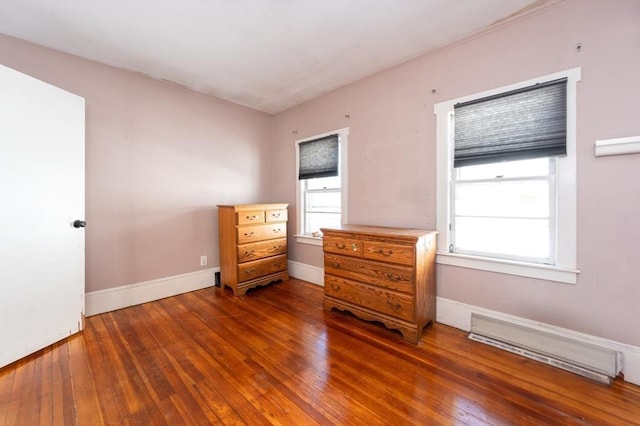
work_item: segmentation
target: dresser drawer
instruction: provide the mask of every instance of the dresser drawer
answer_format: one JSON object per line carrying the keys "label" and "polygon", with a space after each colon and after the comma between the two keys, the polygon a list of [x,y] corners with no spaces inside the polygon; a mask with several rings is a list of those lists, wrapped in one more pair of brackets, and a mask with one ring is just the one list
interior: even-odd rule
{"label": "dresser drawer", "polygon": [[413,297],[394,292],[388,290],[359,283],[344,279],[329,276],[325,276],[325,294],[345,301],[354,304],[401,319],[408,321],[414,321]]}
{"label": "dresser drawer", "polygon": [[284,254],[287,252],[287,241],[285,237],[284,239],[269,240],[237,246],[237,252],[238,262],[241,263],[257,260],[275,255]]}
{"label": "dresser drawer", "polygon": [[325,274],[360,281],[368,284],[377,286],[410,294],[414,294],[414,270],[409,267],[391,265],[373,261],[364,260],[331,254],[325,254],[324,258],[325,262]]}
{"label": "dresser drawer", "polygon": [[323,236],[323,250],[326,252],[342,254],[350,256],[361,257],[363,244],[361,240],[348,238],[329,236]]}
{"label": "dresser drawer", "polygon": [[238,265],[238,281],[246,281],[266,275],[286,270],[287,268],[287,255],[280,255],[270,258],[244,263]]}
{"label": "dresser drawer", "polygon": [[288,210],[285,209],[281,210],[267,210],[265,213],[266,218],[266,222],[276,222],[287,221],[288,217],[287,211]]}
{"label": "dresser drawer", "polygon": [[265,223],[265,211],[240,211],[242,212],[237,212],[237,216],[236,220],[239,225],[249,224],[256,223]]}
{"label": "dresser drawer", "polygon": [[237,227],[237,238],[238,244],[245,244],[270,239],[281,238],[286,237],[287,226],[286,223],[272,223],[274,224],[269,224],[250,226],[245,226]]}
{"label": "dresser drawer", "polygon": [[367,259],[377,260],[411,266],[415,264],[415,247],[410,245],[406,245],[391,243],[380,241],[363,241],[363,257]]}

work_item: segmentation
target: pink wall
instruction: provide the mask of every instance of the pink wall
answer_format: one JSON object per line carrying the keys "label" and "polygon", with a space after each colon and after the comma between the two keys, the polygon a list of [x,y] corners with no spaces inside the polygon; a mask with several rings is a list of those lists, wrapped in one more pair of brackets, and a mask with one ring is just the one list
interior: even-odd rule
{"label": "pink wall", "polygon": [[[578,91],[578,266],[582,271],[575,286],[440,265],[438,269],[438,296],[640,346],[636,315],[640,306],[640,154],[594,158],[594,140],[640,134],[640,24],[640,1],[569,0],[543,12],[507,24],[481,36],[470,39],[346,87],[274,117],[126,72],[0,35],[1,63],[87,98],[87,292],[199,270],[199,255],[209,255],[210,267],[218,264],[216,204],[264,201],[292,203],[290,231],[295,230],[295,139],[349,126],[349,222],[411,227],[436,228],[434,103],[575,67],[583,67]],[[291,242],[290,258],[296,262],[322,266],[321,248]],[[584,47],[579,54],[574,48],[578,42]]]}
{"label": "pink wall", "polygon": [[86,278],[86,292],[141,282],[198,270],[200,255],[208,255],[210,267],[219,265],[216,205],[271,200],[271,116],[134,74],[0,35],[0,61],[5,65],[77,94],[86,98]]}
{"label": "pink wall", "polygon": [[[575,285],[557,283],[442,265],[438,266],[438,296],[639,346],[638,317],[640,304],[640,154],[594,158],[594,140],[639,135],[640,128],[640,2],[623,0],[569,0],[537,14],[526,17],[382,73],[275,116],[273,123],[274,155],[283,165],[273,169],[273,198],[295,204],[295,157],[294,140],[349,126],[349,222],[381,225],[436,228],[435,119],[432,106],[436,103],[575,67],[582,67],[582,80],[578,85],[578,224],[578,267],[582,271]],[[321,248],[291,242],[290,257],[297,262],[322,266]],[[577,53],[576,43],[582,43],[582,51]]]}

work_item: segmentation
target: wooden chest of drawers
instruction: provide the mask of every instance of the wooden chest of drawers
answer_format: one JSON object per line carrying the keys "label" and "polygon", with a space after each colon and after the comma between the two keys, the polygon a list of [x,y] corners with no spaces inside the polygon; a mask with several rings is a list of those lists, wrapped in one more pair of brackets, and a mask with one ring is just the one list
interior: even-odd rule
{"label": "wooden chest of drawers", "polygon": [[219,223],[220,276],[221,288],[231,287],[235,296],[244,295],[247,290],[279,280],[287,280],[289,277],[287,269],[287,210],[288,204],[255,204],[251,205],[218,205]]}
{"label": "wooden chest of drawers", "polygon": [[322,229],[325,273],[324,288],[324,310],[335,308],[349,311],[360,318],[383,323],[386,327],[399,330],[407,341],[418,343],[424,327],[435,320],[436,298],[435,267],[436,231],[378,227],[359,225],[344,225],[340,228]]}

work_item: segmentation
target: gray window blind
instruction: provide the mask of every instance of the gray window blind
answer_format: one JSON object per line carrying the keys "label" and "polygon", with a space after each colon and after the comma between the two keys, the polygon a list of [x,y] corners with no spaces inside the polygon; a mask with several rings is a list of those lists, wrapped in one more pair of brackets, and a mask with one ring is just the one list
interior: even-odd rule
{"label": "gray window blind", "polygon": [[299,180],[324,177],[338,176],[339,152],[339,136],[336,134],[299,143]]}
{"label": "gray window blind", "polygon": [[459,104],[454,105],[454,167],[542,157],[566,155],[566,93],[567,79],[564,78]]}

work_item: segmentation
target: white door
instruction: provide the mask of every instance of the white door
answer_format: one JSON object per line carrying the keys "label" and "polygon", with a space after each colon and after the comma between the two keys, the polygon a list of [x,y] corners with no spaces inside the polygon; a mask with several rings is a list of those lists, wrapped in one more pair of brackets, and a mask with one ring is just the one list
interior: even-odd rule
{"label": "white door", "polygon": [[74,220],[84,220],[84,99],[80,97],[11,69],[0,65],[0,367],[8,364],[81,330],[84,310],[84,228],[74,228]]}

